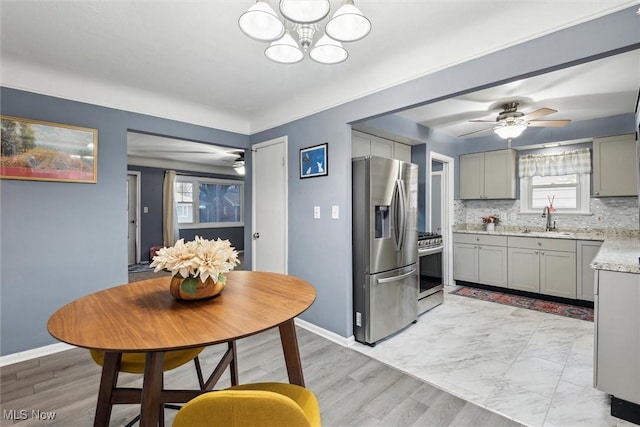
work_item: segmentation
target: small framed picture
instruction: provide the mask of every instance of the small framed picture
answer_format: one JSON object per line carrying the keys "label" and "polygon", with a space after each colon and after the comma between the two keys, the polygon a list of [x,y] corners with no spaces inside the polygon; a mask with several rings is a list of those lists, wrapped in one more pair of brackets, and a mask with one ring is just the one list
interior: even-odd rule
{"label": "small framed picture", "polygon": [[316,146],[300,149],[300,178],[308,178],[328,175],[328,143],[324,143]]}

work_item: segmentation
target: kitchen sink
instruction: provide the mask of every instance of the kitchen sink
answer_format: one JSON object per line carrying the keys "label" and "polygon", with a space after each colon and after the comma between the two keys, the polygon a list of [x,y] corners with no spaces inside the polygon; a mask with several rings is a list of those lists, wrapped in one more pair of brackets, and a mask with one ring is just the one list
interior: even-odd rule
{"label": "kitchen sink", "polygon": [[576,233],[568,232],[550,231],[548,231],[544,233],[544,234],[551,237],[558,236],[574,236],[575,234]]}

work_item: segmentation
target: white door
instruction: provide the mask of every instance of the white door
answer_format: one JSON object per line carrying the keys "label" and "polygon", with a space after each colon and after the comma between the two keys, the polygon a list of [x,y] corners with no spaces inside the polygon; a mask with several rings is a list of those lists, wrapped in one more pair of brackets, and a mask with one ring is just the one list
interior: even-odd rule
{"label": "white door", "polygon": [[288,232],[287,221],[287,137],[282,137],[255,145],[252,149],[253,203],[253,256],[252,269],[258,271],[267,271],[287,274],[287,238]]}
{"label": "white door", "polygon": [[138,181],[139,175],[129,173],[127,176],[127,201],[128,234],[127,238],[128,246],[128,265],[136,264],[139,260],[138,241]]}

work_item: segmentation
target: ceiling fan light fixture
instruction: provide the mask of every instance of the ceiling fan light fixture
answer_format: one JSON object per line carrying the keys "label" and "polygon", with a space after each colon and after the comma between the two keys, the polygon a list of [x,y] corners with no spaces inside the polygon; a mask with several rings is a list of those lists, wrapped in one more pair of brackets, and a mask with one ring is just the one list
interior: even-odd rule
{"label": "ceiling fan light fixture", "polygon": [[513,139],[519,137],[527,127],[525,124],[517,123],[509,124],[511,123],[507,123],[503,125],[495,128],[494,131],[497,135],[503,139]]}
{"label": "ceiling fan light fixture", "polygon": [[275,62],[285,64],[291,64],[299,62],[304,58],[304,54],[297,43],[288,31],[287,31],[283,37],[271,43],[271,45],[264,51],[267,58]]}
{"label": "ceiling fan light fixture", "polygon": [[281,38],[285,31],[284,25],[275,12],[265,1],[258,1],[253,5],[243,14],[239,18],[238,23],[241,30],[249,37],[257,40],[270,42]]}
{"label": "ceiling fan light fixture", "polygon": [[244,161],[242,161],[237,163],[233,166],[233,167],[236,172],[239,175],[244,176],[246,172],[245,167]]}
{"label": "ceiling fan light fixture", "polygon": [[309,53],[310,58],[318,63],[327,64],[336,64],[345,61],[348,57],[348,52],[343,48],[341,43],[332,39],[326,35],[320,38],[320,39]]}
{"label": "ceiling fan light fixture", "polygon": [[325,31],[329,37],[335,40],[343,42],[351,42],[359,40],[367,36],[371,29],[371,23],[358,8],[354,5],[352,0],[347,0],[344,5],[339,8],[325,27]]}
{"label": "ceiling fan light fixture", "polygon": [[308,24],[317,22],[325,18],[329,14],[331,6],[329,0],[281,0],[279,5],[280,11],[284,17],[290,21],[301,24]]}

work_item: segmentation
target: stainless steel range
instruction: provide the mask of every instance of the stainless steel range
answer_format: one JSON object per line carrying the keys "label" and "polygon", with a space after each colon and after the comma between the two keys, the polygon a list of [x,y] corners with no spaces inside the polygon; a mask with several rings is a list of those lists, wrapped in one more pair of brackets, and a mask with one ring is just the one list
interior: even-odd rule
{"label": "stainless steel range", "polygon": [[418,311],[421,314],[441,304],[444,299],[444,286],[442,282],[442,276],[443,264],[442,260],[443,244],[442,235],[431,232],[418,232],[419,280]]}

